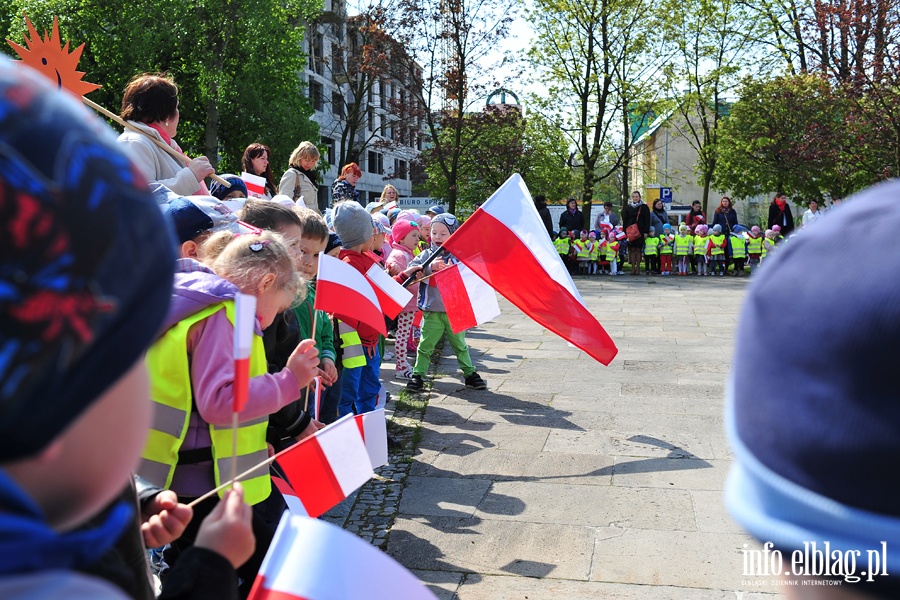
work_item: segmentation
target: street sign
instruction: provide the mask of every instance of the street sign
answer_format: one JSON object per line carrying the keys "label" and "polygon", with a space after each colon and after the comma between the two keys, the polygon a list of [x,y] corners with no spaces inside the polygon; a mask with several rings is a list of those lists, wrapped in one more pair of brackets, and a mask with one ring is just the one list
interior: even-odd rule
{"label": "street sign", "polygon": [[668,187],[661,187],[659,191],[660,191],[660,198],[663,202],[666,207],[672,206],[673,199],[672,188]]}

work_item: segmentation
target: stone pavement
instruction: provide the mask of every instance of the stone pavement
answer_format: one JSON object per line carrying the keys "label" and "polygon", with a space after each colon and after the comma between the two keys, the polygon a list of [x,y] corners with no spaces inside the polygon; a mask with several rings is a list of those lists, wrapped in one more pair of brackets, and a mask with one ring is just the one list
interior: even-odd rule
{"label": "stone pavement", "polygon": [[[483,393],[464,389],[454,356],[446,354],[439,365],[424,417],[418,450],[411,459],[396,517],[382,547],[431,586],[441,598],[467,600],[522,598],[745,600],[777,597],[778,587],[742,583],[742,547],[753,542],[729,519],[720,497],[731,456],[724,436],[722,411],[724,387],[732,358],[734,330],[747,279],[647,277],[579,278],[577,284],[588,305],[621,349],[611,366],[604,367],[502,301],[503,316],[468,335],[474,361],[491,389]],[[397,395],[401,386],[391,382],[392,392]]]}

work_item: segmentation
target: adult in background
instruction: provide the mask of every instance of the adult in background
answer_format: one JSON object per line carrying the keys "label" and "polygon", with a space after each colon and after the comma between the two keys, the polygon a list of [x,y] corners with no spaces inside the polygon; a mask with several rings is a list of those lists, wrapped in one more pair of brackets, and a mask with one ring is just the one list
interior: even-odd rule
{"label": "adult in background", "polygon": [[304,206],[317,213],[321,214],[318,204],[318,176],[315,170],[320,158],[320,153],[314,144],[308,141],[303,141],[292,153],[289,160],[289,168],[283,175],[279,184],[278,193],[291,197],[296,204],[302,196]]}
{"label": "adult in background", "polygon": [[193,158],[186,166],[152,142],[150,138],[156,139],[182,154],[181,148],[173,139],[177,133],[180,116],[178,108],[178,88],[171,77],[155,74],[144,73],[131,79],[124,90],[120,116],[143,133],[127,130],[120,134],[117,141],[122,145],[149,183],[158,183],[183,196],[209,193],[203,181],[215,171],[206,157]]}
{"label": "adult in background", "polygon": [[806,228],[809,224],[813,223],[821,218],[822,214],[818,209],[818,202],[814,199],[810,201],[808,210],[803,213],[802,220],[802,227]]}
{"label": "adult in background", "polygon": [[663,230],[664,225],[669,224],[669,218],[667,212],[664,208],[664,202],[660,199],[656,199],[653,203],[653,208],[650,214],[650,226],[653,227],[656,233],[661,235]]}
{"label": "adult in background", "polygon": [[[623,211],[623,225],[628,236],[628,252],[632,275],[639,275],[644,239],[649,235],[650,223],[650,209],[642,200],[640,192],[636,191],[632,193],[630,202]],[[629,232],[631,225],[635,227]]]}
{"label": "adult in background", "polygon": [[275,196],[278,192],[275,186],[270,164],[271,156],[271,152],[268,147],[260,143],[252,143],[246,148],[242,158],[242,167],[245,172],[261,177],[265,178],[265,191],[264,195],[265,199],[270,199]]}
{"label": "adult in background", "polygon": [[[715,209],[712,224],[712,228],[716,225],[720,225],[723,233],[726,237],[726,246],[725,269],[726,273],[732,261],[731,233],[739,233],[739,227],[737,214],[733,207],[731,199],[727,196],[723,196],[720,201],[720,205]],[[739,275],[735,270],[734,275]]]}
{"label": "adult in background", "polygon": [[533,201],[538,212],[545,227],[552,239],[553,232],[552,217],[546,203],[546,197],[543,195],[538,195],[533,198]]}
{"label": "adult in background", "polygon": [[360,204],[360,198],[359,193],[355,187],[362,174],[358,164],[354,162],[344,166],[339,177],[332,186],[332,206],[335,206],[341,202],[353,200]]}
{"label": "adult in background", "polygon": [[774,225],[780,225],[782,236],[787,237],[792,233],[795,227],[791,208],[785,192],[778,192],[769,206],[767,225],[767,229],[772,229]]}
{"label": "adult in background", "polygon": [[576,238],[584,227],[583,215],[578,208],[577,203],[575,199],[568,199],[566,210],[561,215],[559,219],[559,228],[565,227],[569,232],[574,232]]}
{"label": "adult in background", "polygon": [[399,202],[399,193],[397,189],[392,185],[389,184],[385,186],[379,199],[379,202],[383,205],[381,206],[386,206],[392,202]]}
{"label": "adult in background", "polygon": [[616,227],[621,223],[618,215],[612,211],[613,205],[611,201],[606,201],[602,212],[596,217],[594,225],[594,230],[601,230],[601,226],[605,224],[612,228]]}

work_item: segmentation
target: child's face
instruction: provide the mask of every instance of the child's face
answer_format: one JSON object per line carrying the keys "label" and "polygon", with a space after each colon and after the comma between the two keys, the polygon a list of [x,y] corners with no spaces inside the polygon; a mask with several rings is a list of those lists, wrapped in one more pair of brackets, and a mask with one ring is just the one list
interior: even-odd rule
{"label": "child's face", "polygon": [[302,231],[299,225],[293,224],[289,224],[281,227],[276,230],[284,239],[284,243],[288,250],[292,260],[295,270],[300,271],[300,255],[299,246],[302,236]]}
{"label": "child's face", "polygon": [[265,329],[272,325],[278,313],[288,309],[294,301],[293,297],[283,288],[276,286],[275,282],[276,278],[275,274],[270,273],[266,275],[260,283],[260,287],[254,294],[257,299],[257,304],[256,313],[259,320],[261,328]]}
{"label": "child's face", "polygon": [[316,240],[312,238],[306,237],[299,240],[298,245],[299,262],[295,265],[298,271],[305,278],[310,279],[316,276],[318,268],[319,256],[323,252],[327,245],[328,239],[324,238],[320,240]]}
{"label": "child's face", "polygon": [[340,246],[336,246],[336,247],[326,253],[327,255],[335,258],[339,258],[341,248]]}
{"label": "child's face", "polygon": [[399,244],[410,250],[413,250],[419,242],[419,231],[416,229],[412,229],[406,236],[400,240]]}
{"label": "child's face", "polygon": [[447,227],[441,222],[431,224],[431,241],[435,246],[440,246],[450,237],[451,233]]}
{"label": "child's face", "polygon": [[385,234],[377,232],[374,236],[373,249],[379,249],[383,246],[385,239]]}

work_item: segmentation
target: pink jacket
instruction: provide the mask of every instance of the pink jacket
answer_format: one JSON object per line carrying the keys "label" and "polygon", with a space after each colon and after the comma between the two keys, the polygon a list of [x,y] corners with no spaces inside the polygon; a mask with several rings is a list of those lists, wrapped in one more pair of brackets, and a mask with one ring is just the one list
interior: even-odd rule
{"label": "pink jacket", "polygon": [[[408,268],[410,263],[414,257],[413,253],[407,247],[394,243],[386,262],[386,266],[389,274],[395,277],[400,273]],[[413,296],[404,308],[402,312],[414,312],[416,309],[416,290],[412,288]]]}

